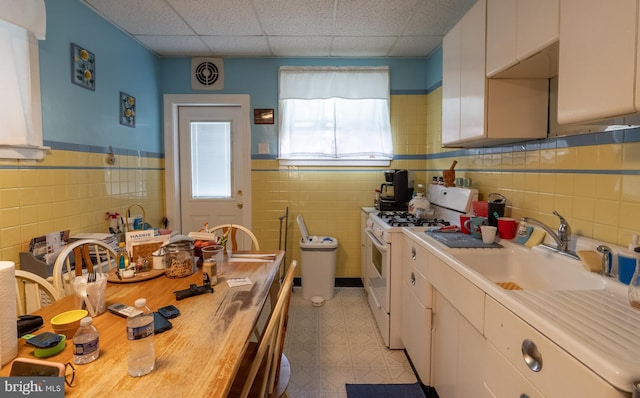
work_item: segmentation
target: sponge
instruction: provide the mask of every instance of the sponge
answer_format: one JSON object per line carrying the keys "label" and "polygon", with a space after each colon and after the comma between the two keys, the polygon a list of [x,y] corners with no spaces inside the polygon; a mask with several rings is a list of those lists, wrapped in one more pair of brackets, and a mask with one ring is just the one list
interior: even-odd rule
{"label": "sponge", "polygon": [[545,238],[546,232],[542,230],[536,229],[535,228],[527,242],[526,240],[525,246],[526,246],[530,248],[534,246],[538,245],[543,242],[544,238]]}
{"label": "sponge", "polygon": [[602,258],[600,254],[595,251],[589,250],[584,250],[582,251],[577,251],[576,253],[579,257],[582,263],[587,270],[591,272],[602,272]]}
{"label": "sponge", "polygon": [[528,240],[530,237],[532,233],[534,228],[531,226],[521,225],[521,226],[518,230],[517,237],[516,235],[515,242],[521,244],[525,244]]}

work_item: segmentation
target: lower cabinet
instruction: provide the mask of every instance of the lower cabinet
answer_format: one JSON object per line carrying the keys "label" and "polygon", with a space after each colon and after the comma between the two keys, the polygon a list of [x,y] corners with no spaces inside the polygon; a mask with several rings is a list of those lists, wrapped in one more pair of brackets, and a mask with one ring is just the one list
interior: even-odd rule
{"label": "lower cabinet", "polygon": [[[582,397],[607,398],[629,397],[628,393],[617,390],[557,345],[492,298],[487,296],[485,315],[485,336],[492,349],[487,351],[498,356],[488,355],[488,362],[516,373],[519,377],[508,381],[508,386],[502,386],[506,381],[505,375],[495,374],[493,370],[487,373],[487,387],[493,391],[495,397],[508,396]],[[498,393],[503,387],[507,393],[516,392],[515,396]]]}
{"label": "lower cabinet", "polygon": [[432,353],[432,385],[440,397],[454,398],[481,397],[491,395],[484,395],[480,392],[487,392],[484,388],[484,361],[486,345],[486,340],[478,330],[466,320],[446,298],[440,292],[435,291],[433,323],[434,323],[434,343]]}

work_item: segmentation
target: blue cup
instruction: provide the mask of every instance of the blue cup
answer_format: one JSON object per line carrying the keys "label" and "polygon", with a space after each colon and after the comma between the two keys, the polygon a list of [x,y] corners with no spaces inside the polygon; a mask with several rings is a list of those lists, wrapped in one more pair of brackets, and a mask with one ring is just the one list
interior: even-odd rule
{"label": "blue cup", "polygon": [[635,256],[631,257],[623,254],[618,254],[618,275],[619,281],[623,283],[628,285],[630,282],[636,267],[636,260]]}

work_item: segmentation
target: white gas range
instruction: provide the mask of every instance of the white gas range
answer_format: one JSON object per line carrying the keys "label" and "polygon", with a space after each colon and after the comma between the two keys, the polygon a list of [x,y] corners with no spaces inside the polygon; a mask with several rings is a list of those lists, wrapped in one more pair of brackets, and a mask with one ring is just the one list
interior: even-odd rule
{"label": "white gas range", "polygon": [[478,198],[478,191],[474,189],[449,187],[437,185],[429,185],[426,196],[432,206],[427,219],[418,219],[405,211],[390,211],[373,212],[369,214],[366,230],[367,237],[366,248],[366,280],[365,287],[368,291],[368,300],[373,314],[385,343],[391,349],[402,349],[401,333],[402,289],[402,252],[401,248],[403,228],[414,227],[450,226],[459,224],[459,216],[470,212],[472,208],[472,202]]}

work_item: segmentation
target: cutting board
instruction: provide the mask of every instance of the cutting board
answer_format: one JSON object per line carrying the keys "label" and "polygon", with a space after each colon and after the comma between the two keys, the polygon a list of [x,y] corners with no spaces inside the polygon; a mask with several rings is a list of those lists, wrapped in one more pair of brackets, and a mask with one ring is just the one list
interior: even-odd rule
{"label": "cutting board", "polygon": [[485,243],[481,240],[460,232],[433,232],[425,231],[426,234],[434,239],[450,248],[502,248],[502,245],[494,242],[489,244]]}

